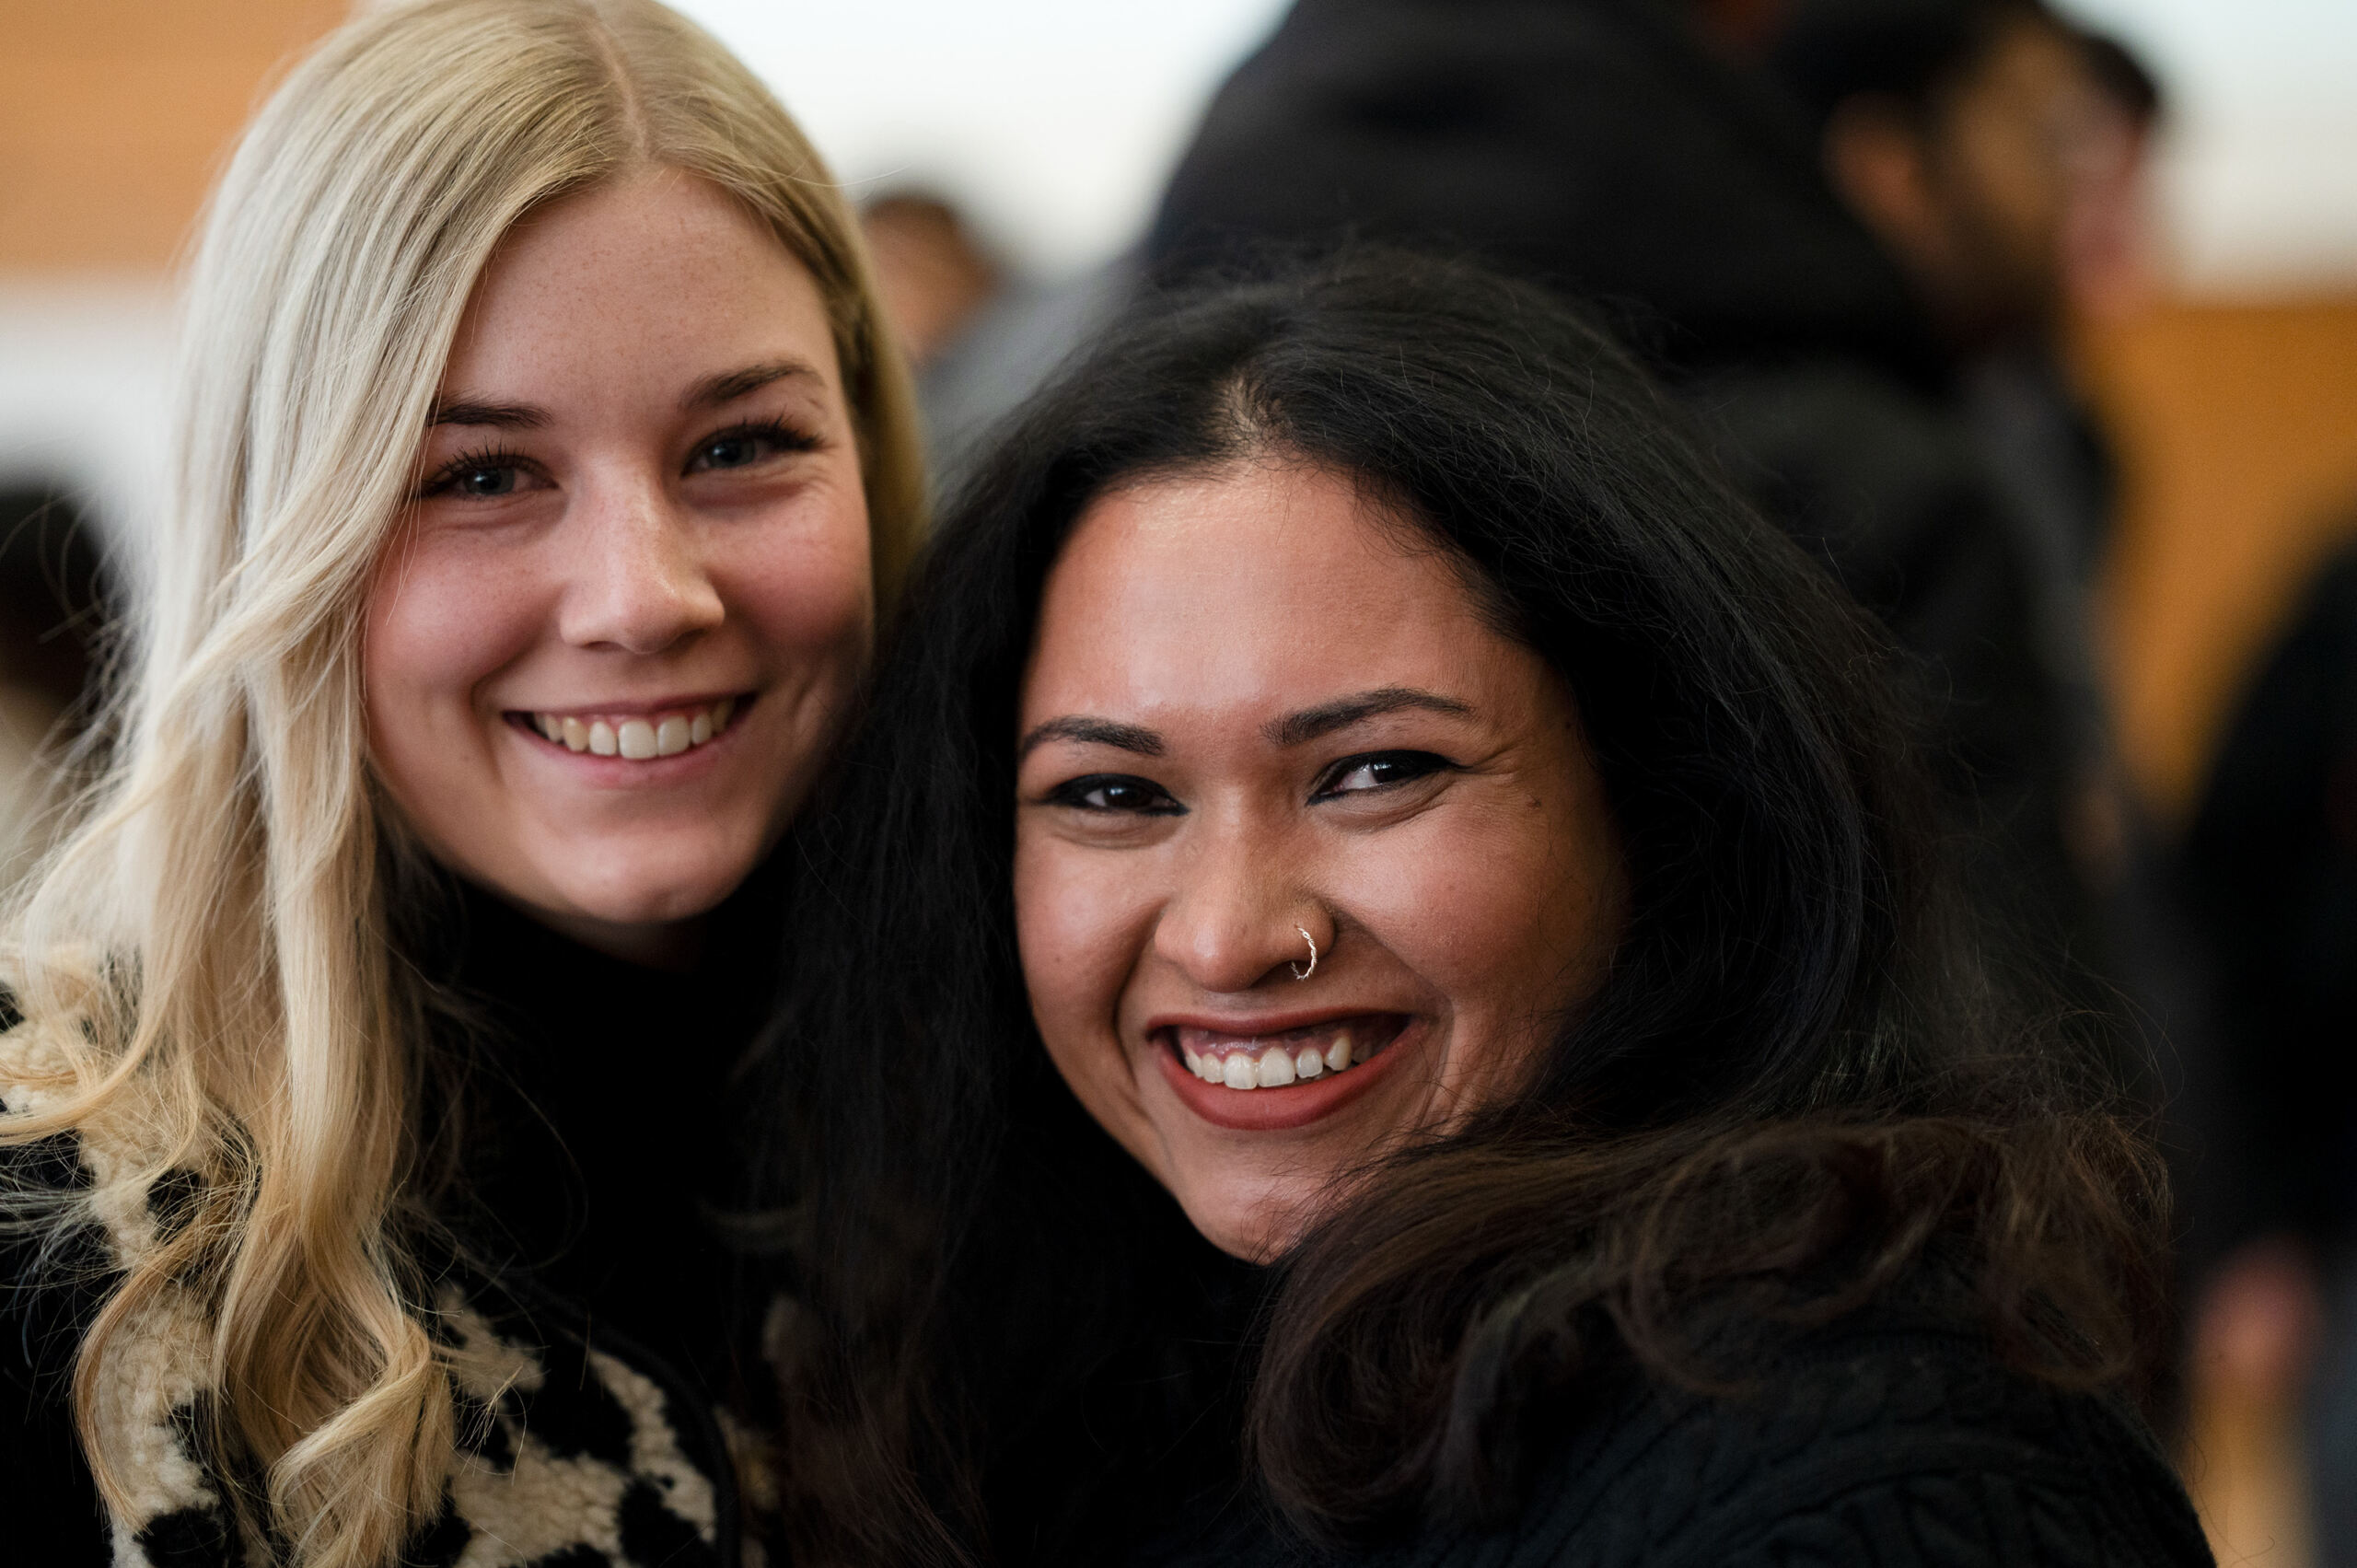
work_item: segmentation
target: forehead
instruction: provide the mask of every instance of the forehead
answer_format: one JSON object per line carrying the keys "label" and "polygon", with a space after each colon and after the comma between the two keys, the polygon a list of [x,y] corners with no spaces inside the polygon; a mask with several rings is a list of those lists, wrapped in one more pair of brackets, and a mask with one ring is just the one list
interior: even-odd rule
{"label": "forehead", "polygon": [[608,374],[634,357],[650,361],[768,350],[795,353],[834,379],[832,342],[825,307],[810,272],[740,204],[708,181],[680,171],[657,168],[566,197],[527,217],[502,242],[477,282],[451,352],[445,382],[480,389],[499,381],[535,377],[565,379],[594,365]]}
{"label": "forehead", "polygon": [[1248,725],[1337,696],[1390,685],[1446,691],[1475,701],[1501,679],[1502,665],[1538,666],[1536,656],[1497,634],[1482,619],[1454,563],[1344,474],[1301,464],[1258,460],[1211,474],[1159,481],[1110,493],[1086,509],[1048,580],[1023,701],[1025,723],[1079,710],[1145,720],[1225,714]]}

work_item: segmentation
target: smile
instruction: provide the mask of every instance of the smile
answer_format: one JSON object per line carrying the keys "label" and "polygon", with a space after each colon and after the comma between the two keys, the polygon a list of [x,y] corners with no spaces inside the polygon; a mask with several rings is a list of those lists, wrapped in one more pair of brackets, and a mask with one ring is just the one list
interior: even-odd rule
{"label": "smile", "polygon": [[1379,1055],[1398,1039],[1408,1020],[1401,1016],[1371,1014],[1330,1020],[1268,1036],[1225,1033],[1185,1025],[1167,1030],[1172,1047],[1190,1073],[1206,1083],[1241,1091],[1281,1089],[1345,1072]]}
{"label": "smile", "polygon": [[635,761],[672,757],[710,742],[727,729],[740,704],[737,697],[730,696],[707,703],[662,712],[621,714],[535,712],[509,714],[509,718],[569,751]]}

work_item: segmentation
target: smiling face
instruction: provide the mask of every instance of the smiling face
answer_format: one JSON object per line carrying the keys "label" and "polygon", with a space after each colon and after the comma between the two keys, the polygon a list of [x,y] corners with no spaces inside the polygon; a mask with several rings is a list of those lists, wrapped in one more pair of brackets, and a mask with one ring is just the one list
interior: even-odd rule
{"label": "smiling face", "polygon": [[1451,563],[1330,470],[1264,461],[1109,494],[1085,514],[1048,580],[1022,701],[1015,891],[1023,966],[1039,1029],[1062,1074],[1097,1121],[1175,1194],[1199,1229],[1230,1253],[1258,1259],[1281,1251],[1341,1192],[1346,1173],[1410,1135],[1446,1130],[1520,1086],[1536,1052],[1599,981],[1623,918],[1625,874],[1607,804],[1565,684],[1539,656],[1488,626]]}
{"label": "smiling face", "polygon": [[481,278],[454,345],[419,463],[420,489],[373,580],[366,612],[365,677],[373,761],[391,796],[438,858],[558,928],[617,955],[659,961],[750,872],[807,792],[867,655],[874,623],[868,531],[858,454],[825,308],[809,273],[716,188],[675,171],[656,170],[554,203],[511,234]]}

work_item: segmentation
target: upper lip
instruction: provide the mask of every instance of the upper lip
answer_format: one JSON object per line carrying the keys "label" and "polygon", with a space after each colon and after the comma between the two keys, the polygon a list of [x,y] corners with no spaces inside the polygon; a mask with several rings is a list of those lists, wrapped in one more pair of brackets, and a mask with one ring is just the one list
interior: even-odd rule
{"label": "upper lip", "polygon": [[1201,1013],[1173,1013],[1154,1015],[1145,1021],[1143,1032],[1147,1035],[1172,1028],[1190,1028],[1239,1037],[1272,1036],[1331,1022],[1362,1017],[1405,1016],[1407,1008],[1359,1005],[1340,1005],[1321,1008],[1291,1010],[1243,1017]]}
{"label": "upper lip", "polygon": [[728,698],[742,700],[749,694],[749,689],[742,688],[653,700],[621,700],[545,706],[513,706],[506,711],[556,716],[599,716],[667,714],[708,707]]}

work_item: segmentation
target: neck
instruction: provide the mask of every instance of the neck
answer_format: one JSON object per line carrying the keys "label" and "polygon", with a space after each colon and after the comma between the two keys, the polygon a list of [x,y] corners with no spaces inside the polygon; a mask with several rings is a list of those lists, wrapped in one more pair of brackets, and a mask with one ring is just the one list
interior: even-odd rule
{"label": "neck", "polygon": [[692,970],[702,956],[709,917],[698,916],[680,921],[658,923],[618,923],[528,909],[523,912],[531,919],[598,953],[644,968],[679,974]]}

